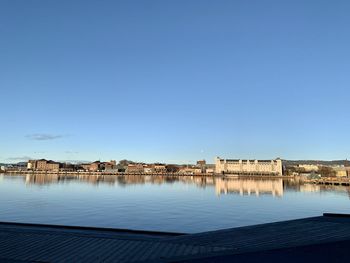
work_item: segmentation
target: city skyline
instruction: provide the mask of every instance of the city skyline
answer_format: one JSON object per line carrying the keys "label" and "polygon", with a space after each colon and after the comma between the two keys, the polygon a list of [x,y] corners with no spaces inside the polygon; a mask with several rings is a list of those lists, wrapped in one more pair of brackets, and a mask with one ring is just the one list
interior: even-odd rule
{"label": "city skyline", "polygon": [[[33,158],[26,156],[18,158],[7,158],[5,162],[0,162],[0,163],[5,164],[15,164],[26,163],[29,161],[42,160],[51,161],[56,163],[77,164],[114,161],[121,162],[127,161],[136,164],[159,164],[190,165],[194,165],[199,162],[203,161],[210,165],[214,165],[218,159],[221,159],[219,155],[211,159],[199,158],[192,160],[171,160],[170,162],[158,160],[151,160],[153,161],[130,159],[124,158],[118,159],[112,158],[114,157],[103,159],[99,158],[90,160],[77,159],[73,160],[74,159],[67,160],[47,158],[46,156],[42,156],[38,158]],[[335,165],[344,165],[344,163],[350,162],[348,159],[333,159],[329,160],[321,159],[287,159],[278,157],[274,158],[267,159],[249,158],[243,158],[232,156],[226,156],[225,158],[226,160],[239,161],[239,160],[252,162],[257,161],[273,161],[279,160],[293,164],[297,163],[306,164],[321,164],[332,163]]]}
{"label": "city skyline", "polygon": [[347,121],[350,95],[350,77],[348,73],[350,57],[349,1],[330,3],[326,1],[256,1],[252,4],[245,1],[201,1],[201,5],[186,1],[158,1],[133,3],[126,1],[102,3],[98,1],[21,2],[18,6],[15,1],[1,1],[0,6],[1,42],[0,79],[1,97],[0,162],[8,163],[40,158],[82,161],[125,159],[148,162],[181,163],[203,159],[212,162],[215,156],[249,159],[307,159],[330,160],[350,159],[348,133],[350,125]]}

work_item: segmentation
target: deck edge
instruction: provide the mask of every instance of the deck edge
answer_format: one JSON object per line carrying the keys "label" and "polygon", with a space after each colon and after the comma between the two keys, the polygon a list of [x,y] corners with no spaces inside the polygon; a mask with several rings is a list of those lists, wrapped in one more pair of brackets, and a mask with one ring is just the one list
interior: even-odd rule
{"label": "deck edge", "polygon": [[152,235],[163,236],[180,236],[187,235],[187,233],[170,232],[146,230],[123,229],[117,228],[100,227],[78,226],[55,225],[47,224],[26,223],[14,222],[1,222],[0,220],[0,225],[9,226],[33,227],[51,228],[53,229],[80,230],[92,231],[113,232],[125,233],[136,234]]}

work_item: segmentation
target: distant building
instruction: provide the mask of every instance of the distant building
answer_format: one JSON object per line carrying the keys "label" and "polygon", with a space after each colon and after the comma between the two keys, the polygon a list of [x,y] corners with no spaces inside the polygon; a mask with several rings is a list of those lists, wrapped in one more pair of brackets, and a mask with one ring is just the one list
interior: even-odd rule
{"label": "distant building", "polygon": [[61,163],[50,160],[42,159],[38,160],[29,160],[27,163],[27,169],[41,171],[53,171],[57,172],[60,170],[61,164]]}
{"label": "distant building", "polygon": [[317,172],[319,169],[320,168],[316,165],[312,164],[300,164],[299,163],[298,168],[302,168],[303,169],[307,172],[311,172],[313,171]]}
{"label": "distant building", "polygon": [[193,169],[194,174],[203,174],[203,168],[199,167]]}
{"label": "distant building", "polygon": [[179,169],[178,173],[184,175],[194,175],[196,170],[197,169],[198,169],[197,167],[185,166],[181,166]]}
{"label": "distant building", "polygon": [[127,173],[134,174],[141,174],[145,171],[144,170],[143,164],[128,164],[126,171]]}
{"label": "distant building", "polygon": [[37,160],[35,164],[35,169],[38,170],[47,170],[46,168],[47,160],[45,159],[39,159],[41,160]]}
{"label": "distant building", "polygon": [[90,163],[80,164],[80,166],[83,170],[91,172],[103,171],[110,172],[117,172],[119,167],[118,166],[115,160],[110,160],[112,161],[106,162],[97,161]]}
{"label": "distant building", "polygon": [[75,171],[77,167],[73,164],[67,163],[62,163],[60,169],[61,172],[65,172],[70,173],[68,172],[73,172]]}
{"label": "distant building", "polygon": [[85,171],[94,172],[99,171],[101,166],[101,162],[99,161],[94,161],[96,162],[81,164],[81,166]]}
{"label": "distant building", "polygon": [[27,163],[27,169],[32,170],[36,168],[35,165],[36,167],[36,160],[29,160]]}
{"label": "distant building", "polygon": [[213,175],[215,173],[215,169],[213,168],[206,168],[205,171],[206,174]]}
{"label": "distant building", "polygon": [[206,166],[206,161],[204,160],[198,160],[197,162],[197,166]]}
{"label": "distant building", "polygon": [[334,167],[333,170],[334,168],[337,177],[347,177],[349,176],[348,171],[346,168],[347,167]]}
{"label": "distant building", "polygon": [[152,165],[144,165],[143,168],[143,172],[146,174],[153,174],[154,172],[154,166]]}
{"label": "distant building", "polygon": [[347,172],[348,177],[350,177],[350,167],[345,167],[345,168]]}
{"label": "distant building", "polygon": [[163,174],[167,172],[167,169],[165,164],[154,164],[154,172],[158,174]]}
{"label": "distant building", "polygon": [[115,160],[112,160],[108,162],[104,162],[104,171],[109,172],[118,172],[118,168],[117,164]]}
{"label": "distant building", "polygon": [[170,164],[168,164],[166,165],[167,173],[178,173],[182,166],[180,165]]}
{"label": "distant building", "polygon": [[199,170],[200,168],[200,172],[199,171],[195,171],[196,174],[201,173],[202,174],[206,173],[206,171],[207,165],[205,160],[199,160],[196,165]]}
{"label": "distant building", "polygon": [[46,166],[46,170],[49,171],[59,171],[60,167],[60,163],[53,161],[49,160],[51,161],[47,161]]}
{"label": "distant building", "polygon": [[255,175],[277,175],[281,176],[283,174],[282,169],[282,162],[280,159],[272,160],[254,160],[222,159],[216,156],[215,163],[215,172],[218,174],[222,174]]}

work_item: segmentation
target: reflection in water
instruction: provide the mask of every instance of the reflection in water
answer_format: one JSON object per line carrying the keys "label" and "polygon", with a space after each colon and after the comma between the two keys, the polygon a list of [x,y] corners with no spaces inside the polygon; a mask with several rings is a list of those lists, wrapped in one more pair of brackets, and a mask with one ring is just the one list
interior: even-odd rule
{"label": "reflection in water", "polygon": [[230,178],[190,176],[181,177],[177,176],[149,176],[131,175],[127,176],[93,175],[54,175],[28,174],[27,176],[19,175],[0,175],[0,221],[14,221],[18,222],[106,227],[179,232],[198,232],[307,217],[318,216],[325,212],[344,213],[350,213],[349,198],[349,187],[341,186],[331,186],[304,184],[296,179],[240,178]]}
{"label": "reflection in water", "polygon": [[278,178],[274,179],[254,178],[226,178],[207,176],[172,176],[150,175],[121,175],[117,176],[105,175],[77,175],[27,174],[25,181],[27,185],[35,184],[36,185],[41,185],[65,183],[73,181],[85,182],[96,185],[101,184],[118,185],[124,187],[131,185],[154,184],[169,184],[178,183],[195,185],[201,188],[211,187],[214,188],[217,195],[228,194],[253,195],[258,196],[262,194],[266,194],[279,197],[283,196],[285,190],[292,190],[300,192],[317,192],[333,190],[339,192],[346,192],[350,195],[350,188],[343,186],[323,185],[305,184],[296,179],[282,179]]}
{"label": "reflection in water", "polygon": [[307,184],[300,184],[299,187],[299,191],[302,192],[314,192],[333,191],[339,193],[347,193],[350,198],[350,187],[346,186],[336,185],[325,185]]}
{"label": "reflection in water", "polygon": [[241,195],[247,194],[248,195],[254,194],[258,196],[261,194],[271,194],[274,196],[283,196],[283,180],[281,179],[228,179],[230,180],[224,179],[216,179],[216,193],[219,194],[238,193]]}
{"label": "reflection in water", "polygon": [[144,184],[150,183],[151,184],[170,184],[174,183],[179,182],[187,184],[195,184],[200,187],[213,186],[215,185],[215,181],[214,177],[185,176],[172,176],[150,175],[121,175],[117,176],[107,175],[73,175],[31,174],[26,174],[26,185],[35,184],[39,185],[52,184],[62,183],[72,181],[76,181],[85,182],[93,184],[98,184],[102,183],[107,184],[117,184],[121,186]]}
{"label": "reflection in water", "polygon": [[312,184],[304,184],[306,185],[301,185],[300,188],[300,192],[320,192],[320,185]]}

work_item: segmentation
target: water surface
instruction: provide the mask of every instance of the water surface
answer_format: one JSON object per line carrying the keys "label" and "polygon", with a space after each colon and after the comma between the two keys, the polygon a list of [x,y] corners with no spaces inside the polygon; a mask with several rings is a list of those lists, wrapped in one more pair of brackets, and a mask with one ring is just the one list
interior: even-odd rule
{"label": "water surface", "polygon": [[349,198],[350,188],[339,186],[322,186],[302,184],[296,180],[268,179],[226,179],[210,177],[133,176],[79,176],[35,175],[18,176],[0,175],[0,221],[88,226],[136,229],[181,232],[197,232],[298,218],[320,215],[324,212],[350,213],[350,202]]}

